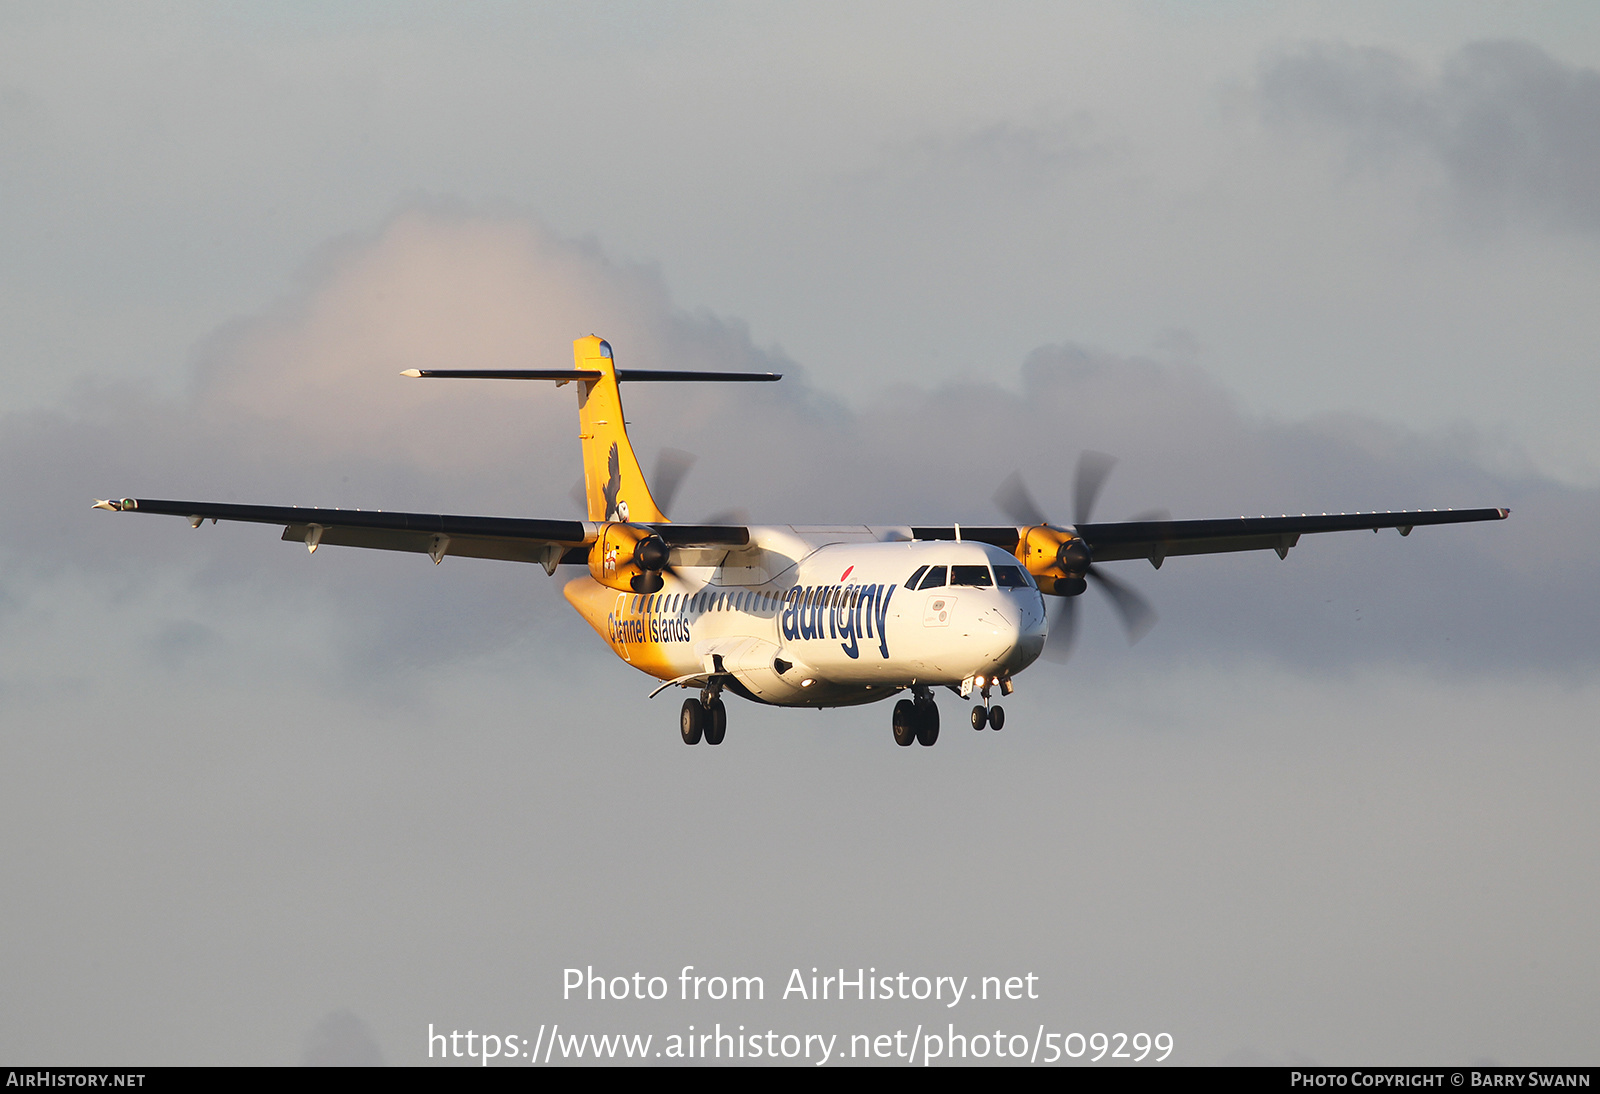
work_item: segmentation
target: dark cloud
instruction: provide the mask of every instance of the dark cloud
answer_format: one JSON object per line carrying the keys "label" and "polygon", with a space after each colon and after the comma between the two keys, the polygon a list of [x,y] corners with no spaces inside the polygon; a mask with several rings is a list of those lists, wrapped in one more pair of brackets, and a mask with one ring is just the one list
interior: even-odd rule
{"label": "dark cloud", "polygon": [[1434,73],[1391,50],[1316,42],[1272,57],[1262,67],[1258,88],[1262,113],[1268,124],[1293,132],[1323,131],[1345,141],[1354,155],[1370,160],[1421,152],[1443,166],[1469,216],[1489,220],[1515,215],[1531,218],[1552,229],[1594,233],[1600,226],[1600,71],[1563,63],[1532,43],[1490,40],[1461,47]]}

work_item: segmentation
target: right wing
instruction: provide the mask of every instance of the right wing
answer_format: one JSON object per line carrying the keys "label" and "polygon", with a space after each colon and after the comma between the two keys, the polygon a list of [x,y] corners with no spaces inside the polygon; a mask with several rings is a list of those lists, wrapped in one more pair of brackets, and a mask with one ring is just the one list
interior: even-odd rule
{"label": "right wing", "polygon": [[[311,552],[324,544],[429,554],[437,564],[446,555],[541,563],[550,574],[560,563],[586,564],[588,549],[603,526],[592,522],[292,507],[130,498],[95,502],[95,509],[183,516],[196,528],[207,519],[283,525],[282,540],[304,542]],[[656,524],[648,525],[669,547],[740,546],[749,543],[749,530],[743,526]]]}

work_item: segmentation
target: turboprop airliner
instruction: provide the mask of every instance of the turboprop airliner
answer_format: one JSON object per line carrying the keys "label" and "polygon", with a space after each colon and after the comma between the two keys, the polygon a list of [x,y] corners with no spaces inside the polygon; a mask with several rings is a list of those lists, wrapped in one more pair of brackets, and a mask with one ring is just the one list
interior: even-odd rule
{"label": "turboprop airliner", "polygon": [[[1014,475],[997,493],[996,502],[1016,523],[1002,526],[765,526],[672,523],[654,499],[626,432],[619,385],[638,382],[773,382],[777,374],[645,370],[617,367],[610,344],[594,335],[576,340],[571,370],[407,370],[411,378],[533,380],[576,385],[587,520],[530,519],[129,499],[95,501],[96,509],[181,516],[197,529],[207,519],[281,525],[283,540],[303,543],[311,553],[330,545],[423,553],[437,565],[450,555],[540,564],[551,577],[566,567],[582,570],[562,586],[565,597],[621,660],[661,681],[651,697],[673,687],[696,690],[680,707],[680,733],[685,744],[721,744],[728,728],[724,693],[778,707],[837,707],[894,699],[891,723],[896,744],[932,746],[940,735],[935,692],[945,688],[974,703],[969,721],[975,730],[1001,730],[1006,717],[995,696],[1011,695],[1016,677],[1047,650],[1063,650],[1073,635],[1076,599],[1092,582],[1111,598],[1132,639],[1154,618],[1141,596],[1100,568],[1107,562],[1144,559],[1157,568],[1171,556],[1270,549],[1284,559],[1303,534],[1389,527],[1406,536],[1417,526],[1504,519],[1504,508],[1191,520],[1149,519],[1094,524],[1089,514],[1111,459],[1088,452],[1078,465],[1074,522],[1052,523]],[[1059,605],[1051,621],[1045,598]]]}

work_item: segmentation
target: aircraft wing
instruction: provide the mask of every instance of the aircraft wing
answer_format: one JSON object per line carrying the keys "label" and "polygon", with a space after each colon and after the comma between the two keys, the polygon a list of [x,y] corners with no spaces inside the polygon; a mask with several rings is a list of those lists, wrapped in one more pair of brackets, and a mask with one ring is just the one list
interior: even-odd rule
{"label": "aircraft wing", "polygon": [[[96,501],[96,509],[184,516],[196,528],[204,521],[230,520],[283,526],[282,540],[304,542],[311,551],[324,544],[424,553],[438,562],[446,555],[541,563],[551,573],[562,562],[585,564],[588,545],[594,542],[600,526],[583,521],[468,516],[143,499]],[[750,541],[748,529],[742,526],[661,524],[648,526],[670,546],[742,546]]]}
{"label": "aircraft wing", "polygon": [[[1073,529],[1085,543],[1094,562],[1142,558],[1159,567],[1164,558],[1179,555],[1274,549],[1283,557],[1303,534],[1366,529],[1396,528],[1404,536],[1417,526],[1505,519],[1510,511],[1503,508],[1478,509],[1232,518],[1197,520],[1152,520],[1079,524]],[[1019,539],[1018,527],[962,526],[961,539],[986,542],[1014,551]],[[913,535],[919,539],[955,539],[954,527],[913,527]]]}
{"label": "aircraft wing", "polygon": [[1158,567],[1167,556],[1272,549],[1285,556],[1303,534],[1370,529],[1395,528],[1404,536],[1417,526],[1505,519],[1510,511],[1502,508],[1483,509],[1312,515],[1194,520],[1139,521],[1083,524],[1075,527],[1096,562],[1142,558]]}

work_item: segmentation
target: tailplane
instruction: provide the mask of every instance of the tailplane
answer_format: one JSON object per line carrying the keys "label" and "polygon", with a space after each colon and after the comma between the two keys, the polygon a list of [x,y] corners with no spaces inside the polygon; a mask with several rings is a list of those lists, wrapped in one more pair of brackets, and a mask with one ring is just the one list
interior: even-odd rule
{"label": "tailplane", "polygon": [[588,519],[597,522],[666,523],[669,519],[661,512],[650,491],[628,437],[618,386],[620,381],[706,381],[769,382],[781,379],[781,374],[629,369],[616,369],[610,344],[594,335],[574,341],[574,370],[405,370],[404,375],[417,378],[529,379],[579,383],[579,421],[585,481],[585,499]]}

